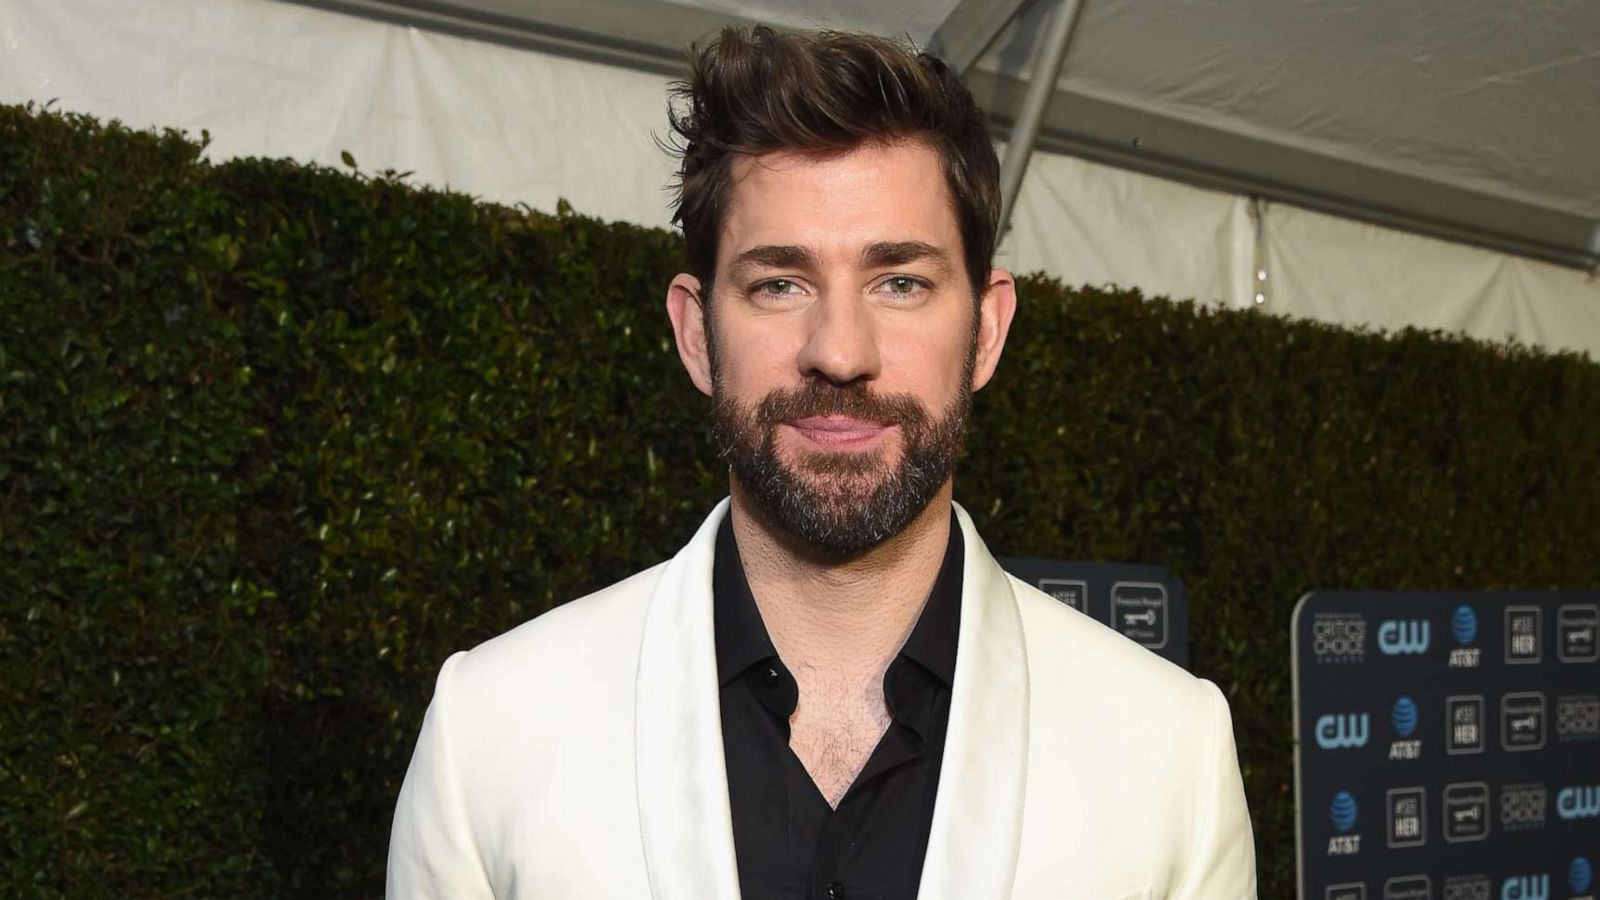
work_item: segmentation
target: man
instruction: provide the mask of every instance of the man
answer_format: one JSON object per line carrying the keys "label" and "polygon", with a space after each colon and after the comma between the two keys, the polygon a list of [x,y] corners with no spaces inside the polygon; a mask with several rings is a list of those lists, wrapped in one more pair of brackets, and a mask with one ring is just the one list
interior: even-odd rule
{"label": "man", "polygon": [[446,661],[398,804],[388,866],[392,898],[914,898],[926,900],[1175,898],[1233,900],[1255,896],[1253,848],[1227,706],[1219,690],[1002,572],[952,497],[952,470],[966,430],[970,398],[995,372],[1016,305],[1011,275],[993,267],[999,168],[979,110],[954,75],[935,59],[861,35],[727,31],[698,57],[673,122],[683,150],[678,210],[691,270],[672,279],[666,302],[681,359],[695,385],[713,398],[715,433],[730,467],[730,493],[676,557]]}

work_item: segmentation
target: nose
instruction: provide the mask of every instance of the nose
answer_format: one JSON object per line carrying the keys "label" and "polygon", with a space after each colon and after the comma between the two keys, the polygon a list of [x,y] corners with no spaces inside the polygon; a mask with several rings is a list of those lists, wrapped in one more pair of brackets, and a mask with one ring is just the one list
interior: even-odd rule
{"label": "nose", "polygon": [[870,310],[862,299],[846,293],[827,292],[807,311],[806,338],[797,362],[802,376],[823,378],[840,386],[861,379],[873,379],[878,376],[881,363],[874,322]]}

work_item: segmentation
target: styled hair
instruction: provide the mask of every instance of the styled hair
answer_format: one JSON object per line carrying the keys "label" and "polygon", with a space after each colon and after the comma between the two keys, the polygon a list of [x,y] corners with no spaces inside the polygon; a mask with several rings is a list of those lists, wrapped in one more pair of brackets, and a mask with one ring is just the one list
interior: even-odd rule
{"label": "styled hair", "polygon": [[845,152],[868,143],[921,139],[939,154],[963,245],[963,256],[975,298],[982,296],[993,261],[1000,206],[999,166],[982,112],[957,74],[938,58],[868,34],[832,32],[795,33],[758,26],[752,29],[726,28],[712,44],[693,51],[690,77],[672,85],[669,121],[676,138],[669,147],[681,157],[672,216],[684,233],[688,271],[701,281],[709,299],[735,157],[782,150],[815,153]]}

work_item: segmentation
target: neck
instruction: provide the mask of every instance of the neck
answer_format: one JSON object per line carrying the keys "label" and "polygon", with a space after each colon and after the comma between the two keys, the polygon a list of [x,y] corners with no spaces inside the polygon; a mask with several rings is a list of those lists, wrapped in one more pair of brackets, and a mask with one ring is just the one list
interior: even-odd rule
{"label": "neck", "polygon": [[807,670],[849,679],[879,678],[912,630],[931,591],[947,549],[951,519],[952,483],[948,480],[928,505],[902,532],[858,558],[841,563],[818,559],[792,536],[761,517],[736,481],[732,482],[732,525],[746,577],[766,628],[785,664],[798,674]]}

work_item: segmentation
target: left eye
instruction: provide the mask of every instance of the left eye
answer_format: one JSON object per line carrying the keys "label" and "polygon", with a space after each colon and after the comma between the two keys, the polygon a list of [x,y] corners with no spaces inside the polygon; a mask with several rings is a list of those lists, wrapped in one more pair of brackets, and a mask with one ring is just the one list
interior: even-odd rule
{"label": "left eye", "polygon": [[921,285],[916,279],[906,276],[894,276],[883,282],[883,287],[891,293],[900,294],[908,294],[918,289]]}

